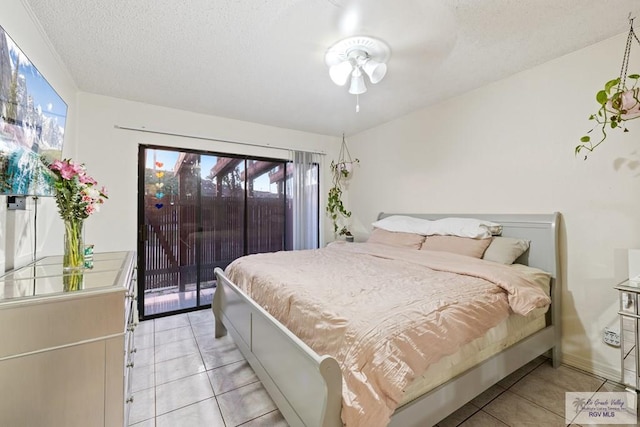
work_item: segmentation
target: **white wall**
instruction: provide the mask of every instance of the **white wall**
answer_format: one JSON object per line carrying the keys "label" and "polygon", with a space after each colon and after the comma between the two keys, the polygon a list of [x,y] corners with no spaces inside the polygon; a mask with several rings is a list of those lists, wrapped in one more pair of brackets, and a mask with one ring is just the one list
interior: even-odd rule
{"label": "white wall", "polygon": [[[36,201],[31,198],[27,198],[27,209],[23,211],[6,211],[6,197],[0,195],[0,274],[6,270],[26,264],[36,257],[51,253],[62,253],[62,223],[58,218],[54,200],[50,198],[41,198]],[[76,86],[28,8],[19,0],[3,0],[0,16],[0,24],[68,105],[67,125],[65,131],[65,143],[63,156],[71,156],[75,145],[75,130],[77,114],[76,101]],[[35,222],[36,204],[37,202],[37,232]],[[56,240],[51,236],[59,236]]]}
{"label": "white wall", "polygon": [[[85,221],[85,242],[96,244],[95,251],[136,250],[137,210],[137,166],[139,145],[144,144],[280,158],[289,158],[288,152],[275,147],[327,152],[325,164],[338,154],[340,143],[339,138],[307,133],[193,113],[86,93],[80,93],[79,98],[78,142],[77,158],[86,165],[88,172],[102,185],[107,187],[109,198],[99,212]],[[166,133],[200,137],[205,139],[172,136],[155,133],[145,133],[119,129],[115,126],[133,128]],[[263,145],[258,147],[212,141],[207,138]]]}
{"label": "white wall", "polygon": [[[609,138],[585,161],[574,156],[574,148],[591,125],[587,118],[596,111],[595,93],[619,73],[625,41],[624,34],[590,47],[359,134],[350,139],[351,153],[360,158],[361,166],[354,176],[349,196],[360,239],[365,237],[378,212],[493,213],[544,213],[558,211],[562,213],[561,240],[561,264],[564,271],[563,348],[565,362],[617,379],[619,370],[619,351],[602,343],[602,331],[605,326],[617,326],[617,293],[612,287],[627,277],[627,248],[640,248],[640,123],[631,123],[627,134],[611,132]],[[640,72],[638,55],[632,55],[631,72]]]}

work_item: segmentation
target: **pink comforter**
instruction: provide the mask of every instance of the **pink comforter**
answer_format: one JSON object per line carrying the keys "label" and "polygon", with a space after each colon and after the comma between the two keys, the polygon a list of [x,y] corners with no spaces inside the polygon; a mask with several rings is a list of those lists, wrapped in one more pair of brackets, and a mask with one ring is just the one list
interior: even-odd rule
{"label": "pink comforter", "polygon": [[226,270],[228,277],[252,298],[320,355],[332,355],[340,364],[343,375],[343,403],[342,420],[348,426],[385,426],[401,400],[404,388],[433,363],[481,335],[505,319],[512,312],[523,315],[550,303],[549,297],[524,273],[503,265],[443,252],[413,250],[368,243],[356,244],[334,243],[322,249],[251,255],[234,261]]}

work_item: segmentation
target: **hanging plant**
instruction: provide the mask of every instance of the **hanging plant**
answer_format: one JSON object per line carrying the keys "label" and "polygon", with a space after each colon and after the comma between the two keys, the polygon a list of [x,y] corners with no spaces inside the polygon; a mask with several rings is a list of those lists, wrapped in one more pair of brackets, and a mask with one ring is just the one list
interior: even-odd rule
{"label": "hanging plant", "polygon": [[[606,83],[604,89],[599,91],[596,95],[596,100],[601,105],[596,114],[592,114],[588,119],[595,121],[596,125],[588,133],[596,129],[600,129],[601,137],[599,141],[594,144],[590,135],[585,135],[580,139],[581,144],[575,147],[575,155],[579,154],[583,149],[591,152],[606,139],[608,129],[622,129],[623,132],[629,132],[625,124],[626,121],[640,117],[640,107],[639,90],[636,86],[640,78],[640,74],[632,74],[626,77],[634,83],[630,88],[625,85],[620,85],[620,78],[614,79]],[[613,93],[612,90],[615,86],[618,86]]]}
{"label": "hanging plant", "polygon": [[[640,45],[640,41],[633,30],[633,19],[630,19],[630,27],[623,60],[620,77],[606,82],[603,89],[599,90],[596,95],[596,100],[600,106],[597,112],[589,117],[589,120],[595,121],[595,126],[579,139],[581,143],[575,147],[575,156],[584,150],[591,152],[606,139],[608,130],[622,129],[623,132],[629,132],[626,126],[626,121],[640,117],[640,88],[637,87],[640,74],[627,74],[631,45],[634,38]],[[590,135],[595,129],[599,129],[601,137],[595,144]]]}
{"label": "hanging plant", "polygon": [[326,210],[333,223],[334,230],[334,234],[350,237],[352,234],[345,224],[341,229],[339,223],[351,216],[352,212],[346,209],[342,200],[343,188],[344,184],[351,176],[353,172],[353,165],[360,162],[358,159],[352,159],[349,152],[343,134],[343,139],[338,161],[332,161],[330,165],[332,176],[332,187],[329,189]]}

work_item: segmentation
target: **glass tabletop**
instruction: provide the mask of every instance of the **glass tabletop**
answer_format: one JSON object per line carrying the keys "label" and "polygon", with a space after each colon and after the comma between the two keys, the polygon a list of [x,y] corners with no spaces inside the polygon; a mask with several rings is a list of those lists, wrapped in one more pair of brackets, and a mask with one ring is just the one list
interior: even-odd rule
{"label": "glass tabletop", "polygon": [[616,286],[615,285],[615,289],[622,290],[627,290],[633,292],[640,292],[640,278],[636,277],[635,278],[623,281],[623,282]]}
{"label": "glass tabletop", "polygon": [[31,297],[41,296],[72,291],[92,290],[114,286],[117,278],[125,266],[125,262],[128,252],[94,253],[93,267],[80,270],[72,273],[63,271],[61,263],[62,256],[47,257],[15,270],[9,272],[0,278],[0,301]]}

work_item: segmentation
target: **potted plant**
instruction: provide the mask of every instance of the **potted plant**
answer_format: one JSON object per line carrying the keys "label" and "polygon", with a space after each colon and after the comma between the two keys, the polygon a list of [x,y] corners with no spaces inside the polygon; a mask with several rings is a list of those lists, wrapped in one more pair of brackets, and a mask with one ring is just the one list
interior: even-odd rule
{"label": "potted plant", "polygon": [[[630,27],[627,39],[625,52],[623,58],[620,77],[606,82],[603,89],[598,91],[596,95],[596,100],[600,106],[597,112],[589,117],[589,120],[595,121],[595,126],[580,139],[581,143],[574,148],[577,156],[583,149],[591,152],[607,138],[607,129],[621,129],[625,132],[629,132],[625,125],[626,121],[640,117],[640,88],[636,87],[640,78],[640,74],[627,74],[630,52],[633,40],[640,42],[633,29],[633,18],[629,17],[629,23]],[[590,134],[593,130],[600,128],[601,137],[595,144],[592,140]]]}
{"label": "potted plant", "polygon": [[358,159],[352,159],[347,149],[344,134],[338,162],[332,161],[330,165],[332,176],[332,187],[329,189],[326,210],[333,223],[334,233],[340,236],[345,236],[349,241],[353,241],[353,236],[345,224],[341,229],[339,223],[343,220],[351,217],[351,211],[346,209],[342,200],[343,188],[345,183],[351,176],[353,172],[353,165],[360,162]]}
{"label": "potted plant", "polygon": [[340,232],[339,235],[344,235],[347,242],[352,242],[354,241],[354,237],[352,233],[348,230],[346,226],[343,226],[343,227]]}
{"label": "potted plant", "polygon": [[626,83],[621,85],[621,79],[617,78],[607,82],[602,90],[598,91],[596,95],[596,99],[600,106],[597,112],[588,118],[596,122],[595,126],[587,132],[589,134],[595,129],[599,128],[601,133],[601,137],[599,141],[594,144],[590,135],[585,135],[580,139],[581,144],[575,147],[575,155],[579,154],[583,149],[591,152],[607,138],[607,129],[621,129],[625,132],[628,132],[624,122],[640,117],[640,88],[636,87],[640,78],[640,74],[632,74],[626,77],[634,84],[629,88]]}

